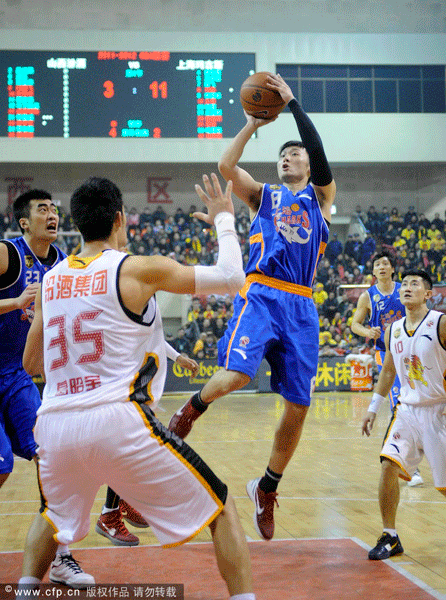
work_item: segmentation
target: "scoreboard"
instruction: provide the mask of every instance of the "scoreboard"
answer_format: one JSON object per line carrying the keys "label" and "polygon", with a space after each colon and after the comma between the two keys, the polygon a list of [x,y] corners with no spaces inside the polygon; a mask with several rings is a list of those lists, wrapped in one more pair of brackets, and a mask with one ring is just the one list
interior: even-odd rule
{"label": "scoreboard", "polygon": [[0,51],[0,137],[19,138],[49,137],[64,138],[76,137],[95,138],[211,138],[234,137],[246,122],[239,100],[240,87],[246,77],[255,72],[255,53],[242,53],[143,51]]}

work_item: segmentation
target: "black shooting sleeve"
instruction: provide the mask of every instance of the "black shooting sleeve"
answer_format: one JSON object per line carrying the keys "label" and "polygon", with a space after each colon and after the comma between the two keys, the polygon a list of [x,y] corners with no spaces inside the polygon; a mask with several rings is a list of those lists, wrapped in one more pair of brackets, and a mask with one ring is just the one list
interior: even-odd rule
{"label": "black shooting sleeve", "polygon": [[303,144],[309,155],[310,168],[311,174],[311,180],[314,185],[323,187],[329,184],[333,179],[330,167],[327,160],[321,139],[314,125],[311,120],[294,97],[288,105],[295,119],[298,130]]}

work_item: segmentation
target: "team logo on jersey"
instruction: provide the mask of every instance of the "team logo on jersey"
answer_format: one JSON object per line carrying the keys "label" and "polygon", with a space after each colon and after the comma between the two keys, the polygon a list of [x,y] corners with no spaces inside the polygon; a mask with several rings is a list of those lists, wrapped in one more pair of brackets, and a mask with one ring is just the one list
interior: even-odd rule
{"label": "team logo on jersey", "polygon": [[434,325],[434,321],[430,321],[428,322],[427,322],[426,326],[430,328],[431,327]]}
{"label": "team logo on jersey", "polygon": [[250,338],[247,336],[242,336],[239,341],[239,346],[244,347],[246,347],[250,342]]}
{"label": "team logo on jersey", "polygon": [[424,371],[425,367],[423,366],[419,357],[415,355],[411,355],[410,359],[405,357],[404,362],[405,366],[408,372],[408,383],[411,389],[415,389],[415,381],[418,381],[425,386],[429,386],[427,382],[424,378]]}
{"label": "team logo on jersey", "polygon": [[378,302],[380,301],[380,296],[379,294],[375,294],[373,297],[373,301],[377,303]]}
{"label": "team logo on jersey", "polygon": [[272,184],[274,185],[270,185],[270,189],[273,190],[280,190],[281,188],[281,186],[276,184]]}
{"label": "team logo on jersey", "polygon": [[35,305],[33,301],[27,308],[21,310],[23,311],[21,315],[20,314],[20,319],[23,321],[27,321],[30,323],[32,323],[34,317],[35,311],[34,309]]}
{"label": "team logo on jersey", "polygon": [[27,268],[31,268],[34,264],[34,260],[32,256],[30,255],[25,255],[24,260],[25,258],[25,264]]}
{"label": "team logo on jersey", "polygon": [[307,244],[309,242],[312,231],[308,213],[306,210],[302,210],[300,206],[294,203],[291,207],[286,206],[282,207],[277,206],[273,219],[276,231],[282,234],[289,243]]}
{"label": "team logo on jersey", "polygon": [[397,440],[401,438],[399,437],[401,437],[399,432],[395,432],[393,435],[393,439]]}
{"label": "team logo on jersey", "polygon": [[399,328],[398,327],[394,333],[394,338],[397,339],[401,336],[401,329]]}

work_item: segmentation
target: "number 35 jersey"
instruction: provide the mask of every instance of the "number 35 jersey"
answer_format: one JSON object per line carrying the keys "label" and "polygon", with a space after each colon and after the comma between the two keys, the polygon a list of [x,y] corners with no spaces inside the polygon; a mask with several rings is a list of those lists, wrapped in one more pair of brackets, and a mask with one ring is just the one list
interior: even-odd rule
{"label": "number 35 jersey", "polygon": [[124,306],[119,290],[119,275],[123,262],[129,258],[127,254],[113,250],[107,250],[93,257],[83,258],[71,255],[44,277],[42,289],[42,309],[44,328],[44,359],[46,383],[39,415],[54,411],[90,408],[107,403],[133,401],[150,404],[153,409],[162,394],[166,373],[166,363],[165,344],[160,313],[153,296],[148,303],[143,315],[135,315]]}
{"label": "number 35 jersey", "polygon": [[[30,248],[23,236],[14,239],[1,241],[8,247],[8,272],[0,277],[0,299],[18,298],[29,284],[41,282],[43,275],[55,265],[63,260],[66,255],[58,248],[52,245],[50,247],[47,264],[43,264]],[[34,313],[34,301],[27,308],[14,310],[0,315],[0,373],[12,372],[22,367],[22,359],[27,336]]]}

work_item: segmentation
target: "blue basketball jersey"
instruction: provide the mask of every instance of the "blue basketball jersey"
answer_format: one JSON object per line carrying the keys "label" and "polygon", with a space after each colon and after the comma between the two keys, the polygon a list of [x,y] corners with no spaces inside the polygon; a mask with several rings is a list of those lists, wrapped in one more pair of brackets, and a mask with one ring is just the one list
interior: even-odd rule
{"label": "blue basketball jersey", "polygon": [[[16,310],[0,315],[0,373],[6,373],[14,371],[22,366],[22,358],[28,333],[34,312],[34,302],[24,310]],[[65,258],[65,254],[54,245],[51,251],[55,258],[51,265],[43,265],[30,248],[23,236],[9,240],[2,240],[3,243],[11,244],[17,253],[21,265],[16,280],[7,287],[0,289],[0,299],[15,298],[19,297],[27,286],[32,283],[40,283],[44,274],[56,264]]]}
{"label": "blue basketball jersey", "polygon": [[389,295],[383,295],[376,284],[370,287],[368,290],[371,306],[371,316],[369,322],[370,327],[380,326],[381,330],[381,336],[376,341],[376,349],[385,351],[384,337],[387,326],[405,316],[405,309],[400,300],[399,292],[401,284],[395,281],[393,292]]}
{"label": "blue basketball jersey", "polygon": [[272,278],[308,287],[312,286],[318,263],[326,248],[329,231],[328,226],[322,214],[314,189],[310,184],[304,189],[294,194],[285,185],[276,185],[264,184],[260,207],[251,224],[250,235],[250,253],[245,273],[260,273]]}

